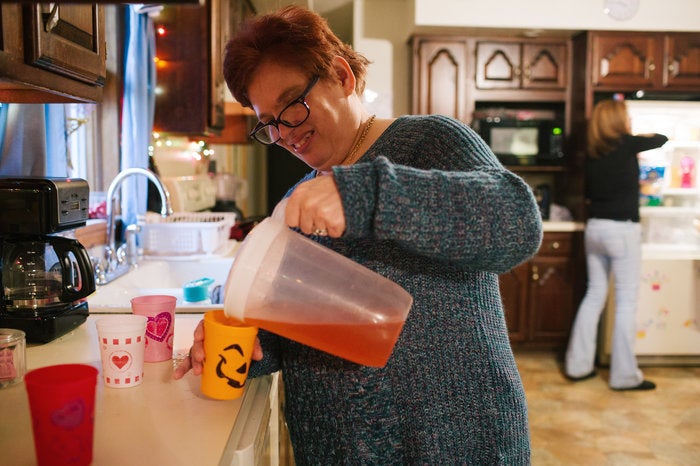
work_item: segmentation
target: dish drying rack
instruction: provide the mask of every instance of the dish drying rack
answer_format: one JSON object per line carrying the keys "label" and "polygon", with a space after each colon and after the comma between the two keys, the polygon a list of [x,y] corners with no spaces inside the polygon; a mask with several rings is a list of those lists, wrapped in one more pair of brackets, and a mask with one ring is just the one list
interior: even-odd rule
{"label": "dish drying rack", "polygon": [[141,228],[141,238],[144,256],[174,256],[211,255],[227,244],[230,235],[230,231],[236,220],[236,213],[187,212],[175,213],[166,217],[148,211],[139,223]]}

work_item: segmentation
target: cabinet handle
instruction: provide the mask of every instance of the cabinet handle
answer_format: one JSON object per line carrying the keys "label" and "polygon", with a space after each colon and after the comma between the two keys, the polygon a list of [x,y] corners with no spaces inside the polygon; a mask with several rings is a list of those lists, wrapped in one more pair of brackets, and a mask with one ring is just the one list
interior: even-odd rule
{"label": "cabinet handle", "polygon": [[675,67],[673,63],[671,63],[668,65],[668,69],[669,73],[675,73]]}
{"label": "cabinet handle", "polygon": [[49,4],[50,10],[49,15],[46,21],[45,26],[45,31],[50,33],[54,27],[58,24],[59,20],[59,5],[56,3]]}
{"label": "cabinet handle", "polygon": [[526,66],[524,70],[524,78],[527,80],[529,80],[531,76],[531,70],[529,66]]}
{"label": "cabinet handle", "polygon": [[539,271],[537,266],[532,266],[532,280],[535,281],[539,280]]}
{"label": "cabinet handle", "polygon": [[656,68],[654,62],[652,61],[650,61],[650,63],[648,67],[649,71],[651,72],[655,71]]}
{"label": "cabinet handle", "polygon": [[558,250],[560,247],[560,243],[555,241],[551,245],[551,249]]}

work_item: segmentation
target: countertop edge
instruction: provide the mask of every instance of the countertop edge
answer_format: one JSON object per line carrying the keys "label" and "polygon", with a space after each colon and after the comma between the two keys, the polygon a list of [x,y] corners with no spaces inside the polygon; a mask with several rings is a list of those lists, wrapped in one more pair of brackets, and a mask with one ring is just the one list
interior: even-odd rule
{"label": "countertop edge", "polygon": [[585,227],[585,222],[565,221],[543,221],[542,223],[544,232],[570,232],[583,231]]}

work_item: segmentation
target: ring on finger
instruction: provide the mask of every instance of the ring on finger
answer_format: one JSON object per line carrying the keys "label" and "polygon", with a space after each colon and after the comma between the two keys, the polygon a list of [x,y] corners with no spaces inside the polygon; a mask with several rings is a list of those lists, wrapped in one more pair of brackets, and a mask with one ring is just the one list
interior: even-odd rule
{"label": "ring on finger", "polygon": [[312,234],[318,236],[327,236],[328,232],[327,233],[327,229],[323,228],[324,229],[318,228],[317,228],[313,230]]}

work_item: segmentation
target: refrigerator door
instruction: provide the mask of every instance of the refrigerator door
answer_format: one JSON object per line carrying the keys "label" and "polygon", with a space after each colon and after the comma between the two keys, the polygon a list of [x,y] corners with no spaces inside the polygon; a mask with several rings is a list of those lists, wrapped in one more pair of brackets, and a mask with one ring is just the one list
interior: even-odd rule
{"label": "refrigerator door", "polygon": [[[697,364],[700,360],[700,259],[643,259],[641,272],[635,350],[640,365],[679,364]],[[612,329],[614,324],[614,296],[610,297],[601,325],[599,352],[599,361],[603,364],[608,364],[610,359]]]}

